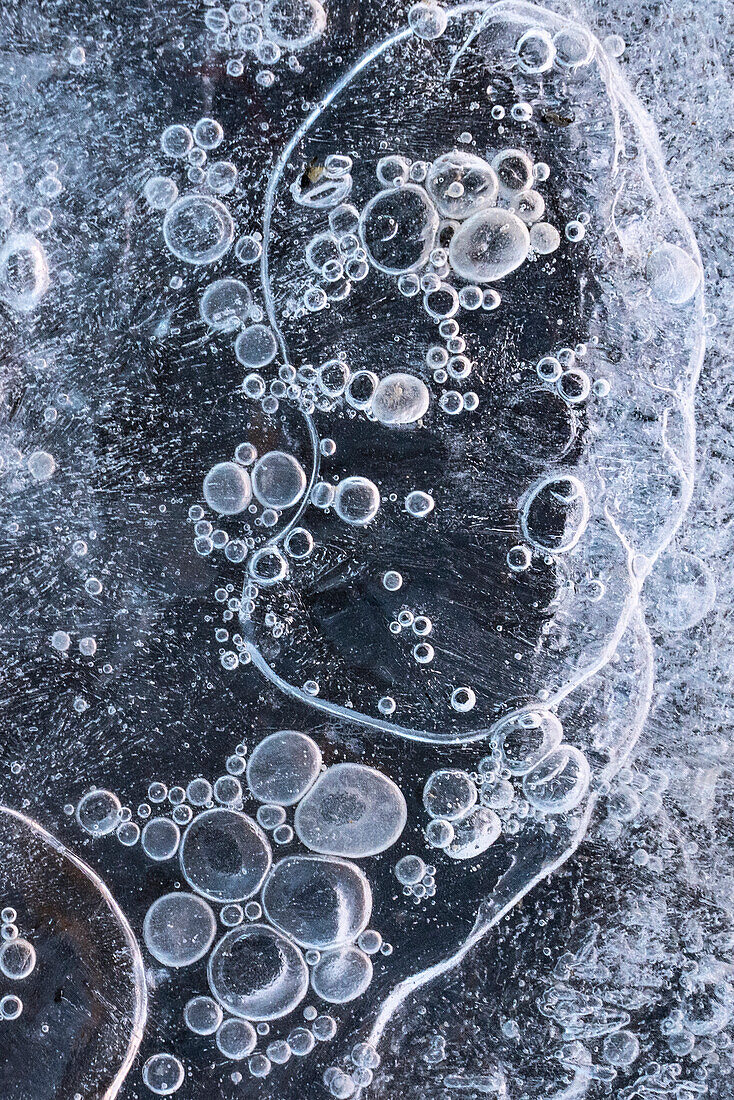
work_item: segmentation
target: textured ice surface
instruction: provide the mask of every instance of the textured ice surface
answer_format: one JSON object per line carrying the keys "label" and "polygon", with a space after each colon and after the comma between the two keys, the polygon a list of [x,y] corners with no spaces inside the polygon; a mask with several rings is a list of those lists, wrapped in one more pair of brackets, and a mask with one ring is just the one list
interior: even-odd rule
{"label": "textured ice surface", "polygon": [[3,115],[0,152],[0,432],[2,644],[0,707],[0,1096],[15,1100],[199,1097],[552,1100],[729,1098],[734,987],[731,805],[731,11],[721,0],[656,2],[390,4],[377,0],[164,0],[157,4],[20,1],[0,14]]}

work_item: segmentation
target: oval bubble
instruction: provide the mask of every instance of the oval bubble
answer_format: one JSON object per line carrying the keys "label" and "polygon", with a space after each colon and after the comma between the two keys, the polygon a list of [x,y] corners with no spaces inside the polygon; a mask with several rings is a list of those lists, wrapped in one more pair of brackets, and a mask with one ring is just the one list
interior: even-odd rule
{"label": "oval bubble", "polygon": [[247,766],[247,782],[255,798],[264,803],[286,806],[293,805],[301,799],[316,780],[321,769],[322,755],[318,746],[310,737],[296,731],[286,730],[271,734],[257,745],[249,758]]}
{"label": "oval bubble", "polygon": [[209,810],[197,816],[187,828],[180,846],[180,859],[183,875],[191,887],[208,899],[218,902],[234,902],[249,898],[258,891],[270,867],[272,858],[269,842],[264,832],[249,816],[234,810],[222,808]]}
{"label": "oval bubble", "polygon": [[675,305],[683,305],[693,297],[700,285],[702,276],[700,267],[691,256],[678,246],[666,243],[653,250],[648,259],[646,272],[648,281],[655,296],[665,302]]}
{"label": "oval bubble", "polygon": [[520,521],[523,538],[535,548],[558,554],[568,552],[576,546],[585,531],[589,517],[589,504],[585,488],[579,479],[571,475],[547,477],[529,491],[521,508]]}
{"label": "oval bubble", "polygon": [[443,848],[447,855],[455,860],[466,860],[475,858],[488,850],[501,834],[501,820],[493,810],[483,806],[476,809],[464,819],[454,823],[454,836],[450,844]]}
{"label": "oval bubble", "polygon": [[49,287],[49,272],[47,256],[41,242],[29,234],[18,234],[10,236],[0,250],[0,296],[10,308],[18,312],[26,313],[34,309]]}
{"label": "oval bubble", "polygon": [[233,929],[219,941],[211,954],[208,966],[208,978],[212,993],[225,1009],[237,1016],[256,1021],[266,1021],[276,1019],[288,1014],[304,999],[308,988],[308,970],[300,950],[283,935],[262,923]]}
{"label": "oval bubble", "polygon": [[325,1001],[335,1004],[347,1003],[359,997],[369,987],[373,974],[373,967],[370,958],[356,946],[349,945],[324,954],[312,970],[311,983],[315,993]]}
{"label": "oval bubble", "polygon": [[407,808],[404,796],[397,785],[379,771],[358,763],[345,763],[332,766],[318,781],[298,806],[295,815],[295,828],[299,838],[306,847],[318,853],[358,858],[374,855],[392,846],[401,834],[407,819]]}
{"label": "oval bubble", "polygon": [[528,256],[530,245],[530,238],[527,226],[513,212],[491,207],[471,216],[453,236],[449,248],[449,256],[452,268],[462,277],[472,282],[483,283],[500,280],[520,266]]}
{"label": "oval bubble", "polygon": [[202,898],[190,893],[176,892],[158,898],[147,911],[143,925],[143,937],[148,951],[164,966],[177,968],[190,965],[202,958],[207,953],[216,933],[216,920],[212,909]]}
{"label": "oval bubble", "polygon": [[573,809],[580,803],[587,791],[590,780],[590,768],[585,755],[577,748],[566,745],[561,745],[546,755],[527,772],[523,779],[523,791],[528,801],[538,809],[550,814],[559,814]]}
{"label": "oval bubble", "polygon": [[268,38],[278,46],[284,49],[297,51],[304,48],[321,36],[326,26],[326,13],[319,0],[270,0],[266,5],[263,17],[263,27]]}
{"label": "oval bubble", "polygon": [[367,927],[372,912],[372,892],[367,878],[357,866],[345,860],[315,855],[286,857],[274,867],[267,878],[262,895],[265,913],[273,924],[302,947],[320,950],[352,941]]}

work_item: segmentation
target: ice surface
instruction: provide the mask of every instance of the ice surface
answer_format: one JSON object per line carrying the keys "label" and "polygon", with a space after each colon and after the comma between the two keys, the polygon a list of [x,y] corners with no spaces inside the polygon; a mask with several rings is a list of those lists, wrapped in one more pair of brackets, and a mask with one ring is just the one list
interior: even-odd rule
{"label": "ice surface", "polygon": [[0,151],[2,690],[0,694],[0,1096],[9,1100],[199,1097],[564,1100],[729,1100],[733,1067],[734,874],[731,851],[731,526],[732,10],[721,0],[556,2],[387,3],[382,0],[162,0],[158,3],[19,0],[0,14],[3,115]]}

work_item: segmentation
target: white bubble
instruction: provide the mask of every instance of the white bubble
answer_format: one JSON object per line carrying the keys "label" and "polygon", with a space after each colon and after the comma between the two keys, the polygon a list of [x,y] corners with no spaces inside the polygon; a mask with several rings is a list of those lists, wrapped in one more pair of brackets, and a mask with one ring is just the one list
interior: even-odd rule
{"label": "white bubble", "polygon": [[7,978],[14,981],[26,979],[34,970],[36,963],[36,952],[32,944],[23,938],[17,937],[4,943],[0,947],[0,972]]}
{"label": "white bubble", "polygon": [[297,807],[294,821],[297,834],[304,845],[317,853],[359,858],[375,854],[392,846],[401,834],[407,819],[407,807],[401,790],[382,773],[361,764],[344,763],[333,766],[319,778],[314,786]]}
{"label": "white bubble", "polygon": [[499,280],[519,267],[527,257],[530,245],[530,239],[527,227],[516,215],[509,211],[496,208],[489,208],[470,217],[453,236],[449,248],[450,263],[456,272],[471,282],[481,283]]}
{"label": "white bubble", "polygon": [[451,820],[459,819],[465,816],[477,801],[477,789],[469,774],[459,769],[439,769],[431,774],[424,787],[423,794],[423,802],[427,811],[433,818]]}
{"label": "white bubble", "polygon": [[499,722],[493,729],[493,740],[501,754],[503,765],[515,776],[523,775],[549,752],[557,747],[562,740],[563,730],[560,722],[554,714],[548,711],[531,711],[508,717]]}
{"label": "white bubble", "polygon": [[654,294],[661,300],[674,305],[682,305],[689,301],[696,292],[701,281],[701,269],[689,254],[675,244],[664,244],[657,247],[651,254],[647,263],[647,278]]}
{"label": "white bubble", "polygon": [[58,630],[53,633],[51,637],[51,644],[53,648],[60,652],[66,652],[70,648],[71,642],[70,636],[66,631]]}
{"label": "white bubble", "polygon": [[211,997],[204,995],[192,997],[187,1003],[184,1010],[184,1019],[189,1029],[196,1034],[205,1036],[213,1034],[217,1030],[223,1019],[223,1013],[221,1008]]}
{"label": "white bubble", "polygon": [[177,199],[168,209],[163,222],[163,233],[168,248],[177,258],[194,265],[207,265],[217,261],[227,252],[234,238],[234,224],[228,209],[217,199],[193,191]]}
{"label": "white bubble", "polygon": [[497,174],[488,162],[474,155],[458,150],[440,157],[430,165],[426,180],[426,188],[433,199],[440,214],[447,218],[462,220],[484,207],[493,205],[496,201],[499,186]]}
{"label": "white bubble", "polygon": [[257,1033],[248,1021],[239,1019],[228,1019],[223,1022],[216,1033],[216,1044],[223,1055],[231,1060],[240,1060],[252,1053],[257,1043]]}
{"label": "white bubble", "polygon": [[527,800],[535,807],[549,814],[560,814],[575,808],[583,798],[587,791],[590,779],[589,765],[583,753],[577,748],[562,744],[547,754],[526,773],[523,779],[523,791]]}
{"label": "white bubble", "polygon": [[395,867],[395,873],[398,880],[402,885],[407,885],[411,886],[420,883],[426,873],[426,866],[424,862],[420,857],[413,855],[406,855],[399,860]]}
{"label": "white bubble", "polygon": [[259,458],[252,469],[252,489],[257,500],[265,506],[280,509],[286,509],[294,506],[301,498],[306,490],[307,480],[303,468],[295,457],[282,451],[271,451]]}
{"label": "white bubble", "polygon": [[493,810],[483,806],[474,810],[465,818],[454,823],[454,836],[450,844],[443,849],[448,856],[456,860],[464,860],[473,859],[485,852],[500,836],[502,828],[501,820]]}
{"label": "white bubble", "polygon": [[535,27],[528,30],[521,36],[516,47],[517,56],[521,67],[525,72],[536,74],[548,71],[552,67],[555,57],[556,49],[549,33],[543,28]]}
{"label": "white bubble", "polygon": [[260,585],[266,587],[276,585],[286,578],[289,572],[289,564],[276,546],[265,546],[253,553],[248,562],[248,570],[251,577]]}
{"label": "white bubble", "polygon": [[373,974],[372,962],[366,954],[354,945],[347,945],[324,954],[312,970],[311,983],[315,993],[324,1000],[330,1003],[341,1004],[350,1002],[363,994],[370,984]]}
{"label": "white bubble", "polygon": [[178,187],[175,181],[169,177],[154,176],[147,181],[144,188],[144,195],[149,206],[156,210],[164,210],[171,206],[178,196]]}
{"label": "white bubble", "polygon": [[192,965],[207,953],[216,933],[216,919],[210,906],[201,898],[192,893],[176,892],[159,898],[148,908],[143,925],[143,938],[149,952],[164,966],[177,968]]}
{"label": "white bubble", "polygon": [[233,462],[223,462],[215,465],[207,474],[204,480],[203,489],[204,498],[211,509],[221,515],[236,515],[243,511],[250,502],[252,495],[250,475],[241,465]]}
{"label": "white bubble", "polygon": [[146,824],[142,832],[141,843],[143,849],[150,859],[161,862],[169,860],[174,856],[178,848],[180,837],[180,832],[176,823],[168,818],[159,817],[153,819]]}
{"label": "white bubble", "polygon": [[380,506],[380,495],[376,485],[367,478],[360,476],[351,476],[346,478],[337,485],[334,494],[334,508],[340,519],[351,526],[363,526],[369,524],[376,516]]}
{"label": "white bubble", "polygon": [[389,427],[414,423],[422,418],[428,410],[430,397],[428,389],[424,382],[412,375],[403,373],[395,373],[381,379],[373,396],[371,408],[378,422]]}
{"label": "white bubble", "polygon": [[247,766],[247,781],[251,791],[260,802],[283,806],[292,805],[299,801],[317,779],[321,767],[322,757],[319,747],[310,737],[296,731],[284,730],[269,735],[256,746],[249,758]]}
{"label": "white bubble", "polygon": [[434,498],[429,494],[418,490],[414,490],[407,495],[405,499],[405,507],[409,514],[417,518],[424,518],[432,512],[435,506]]}
{"label": "white bubble", "polygon": [[207,117],[198,120],[194,128],[193,135],[195,142],[200,148],[208,151],[214,149],[222,142],[224,134],[221,124],[217,121]]}
{"label": "white bubble", "polygon": [[194,143],[192,134],[188,127],[179,124],[175,124],[168,127],[163,133],[161,137],[161,147],[164,153],[175,158],[182,158],[192,149]]}
{"label": "white bubble", "polygon": [[426,40],[435,40],[442,36],[446,29],[448,22],[447,14],[438,4],[430,2],[420,2],[413,5],[409,10],[408,17],[409,25],[416,37]]}
{"label": "white bubble", "polygon": [[589,64],[594,55],[594,42],[590,34],[581,27],[570,25],[555,33],[553,37],[553,42],[556,52],[555,61],[561,68],[574,69]]}
{"label": "white bubble", "polygon": [[529,235],[530,239],[530,244],[534,251],[541,255],[551,254],[557,250],[560,245],[561,237],[557,229],[549,223],[545,222],[537,222],[531,226]]}
{"label": "white bubble", "polygon": [[423,189],[412,183],[396,189],[391,189],[380,192],[365,206],[360,219],[360,234],[364,247],[373,263],[379,270],[389,274],[398,274],[417,270],[424,265],[433,249],[439,225],[439,216],[434,205]]}

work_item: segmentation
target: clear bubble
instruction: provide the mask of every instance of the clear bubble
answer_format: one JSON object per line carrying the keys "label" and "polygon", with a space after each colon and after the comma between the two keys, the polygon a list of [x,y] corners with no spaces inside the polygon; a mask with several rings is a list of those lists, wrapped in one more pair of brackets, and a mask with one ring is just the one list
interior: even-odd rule
{"label": "clear bubble", "polygon": [[248,320],[252,305],[252,296],[246,285],[239,280],[227,278],[218,280],[207,287],[202,296],[200,304],[200,315],[205,324],[216,331],[229,332],[238,328]]}
{"label": "clear bubble", "polygon": [[228,210],[219,200],[212,197],[193,192],[177,199],[167,210],[163,224],[163,231],[166,244],[175,257],[193,265],[208,265],[222,258],[231,246],[234,236],[234,223]]}
{"label": "clear bubble", "polygon": [[255,324],[245,329],[237,338],[235,345],[235,351],[237,358],[242,365],[248,368],[260,368],[272,362],[277,353],[278,347],[274,333],[268,326],[261,324]]}
{"label": "clear bubble", "polygon": [[157,1095],[166,1096],[177,1092],[183,1083],[185,1075],[183,1064],[176,1056],[166,1053],[159,1053],[150,1057],[143,1066],[142,1075],[143,1081],[150,1091]]}
{"label": "clear bubble", "polygon": [[161,148],[166,155],[176,158],[184,158],[193,147],[194,141],[193,136],[188,127],[179,124],[175,124],[168,127],[163,133],[161,139]]}

